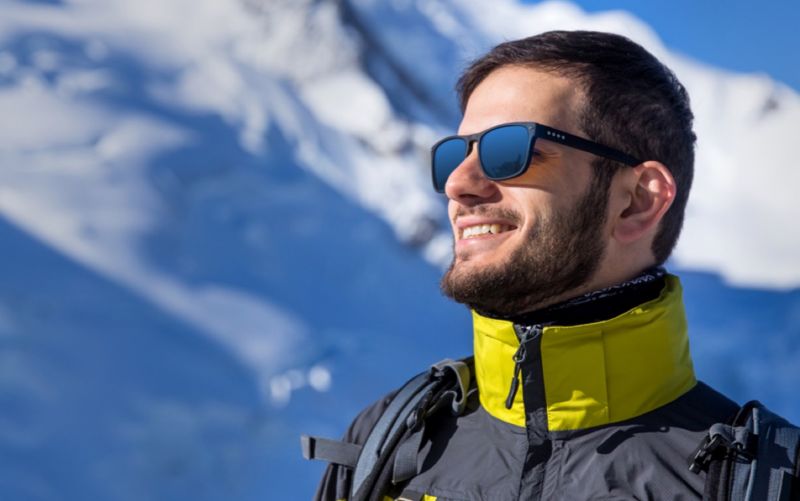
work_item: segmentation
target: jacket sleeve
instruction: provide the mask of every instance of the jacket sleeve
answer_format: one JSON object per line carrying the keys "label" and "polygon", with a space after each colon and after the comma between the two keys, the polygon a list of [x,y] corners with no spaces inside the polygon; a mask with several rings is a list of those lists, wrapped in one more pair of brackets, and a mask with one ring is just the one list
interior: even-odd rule
{"label": "jacket sleeve", "polygon": [[[349,494],[353,473],[351,469],[340,465],[330,464],[326,469],[321,480],[314,498],[315,501],[331,501],[346,500]],[[361,411],[351,424],[344,435],[342,441],[361,445],[365,443],[370,432],[391,401],[396,392],[392,393],[375,402]]]}

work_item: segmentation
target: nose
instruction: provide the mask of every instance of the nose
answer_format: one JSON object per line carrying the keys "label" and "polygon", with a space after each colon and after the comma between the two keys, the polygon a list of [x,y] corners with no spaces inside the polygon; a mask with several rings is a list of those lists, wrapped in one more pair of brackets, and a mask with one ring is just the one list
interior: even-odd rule
{"label": "nose", "polygon": [[495,182],[487,178],[480,167],[477,148],[473,147],[469,154],[449,176],[445,185],[445,193],[449,199],[465,205],[475,205],[486,202],[498,195],[499,191]]}

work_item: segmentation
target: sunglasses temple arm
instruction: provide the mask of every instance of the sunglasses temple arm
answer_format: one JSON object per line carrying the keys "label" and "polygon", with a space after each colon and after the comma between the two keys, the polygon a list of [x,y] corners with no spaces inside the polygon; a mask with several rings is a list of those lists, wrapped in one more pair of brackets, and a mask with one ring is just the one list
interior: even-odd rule
{"label": "sunglasses temple arm", "polygon": [[537,125],[536,130],[536,137],[560,143],[570,147],[623,163],[630,166],[638,165],[642,162],[634,157],[609,147],[600,144],[562,131],[545,126]]}

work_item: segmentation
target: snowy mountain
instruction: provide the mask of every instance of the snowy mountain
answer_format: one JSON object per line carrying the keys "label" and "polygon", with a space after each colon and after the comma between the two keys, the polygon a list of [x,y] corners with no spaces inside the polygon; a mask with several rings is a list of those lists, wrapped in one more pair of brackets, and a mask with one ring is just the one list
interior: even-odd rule
{"label": "snowy mountain", "polygon": [[5,251],[0,296],[0,498],[27,500],[308,499],[322,467],[299,460],[299,432],[338,436],[357,410],[429,363],[471,351],[467,310],[440,297],[437,278],[451,251],[443,200],[428,187],[427,150],[436,137],[455,129],[459,117],[451,87],[465,63],[496,42],[551,29],[588,28],[621,32],[644,44],[676,70],[692,94],[700,140],[696,181],[685,232],[673,265],[683,273],[698,374],[736,399],[758,398],[799,421],[800,405],[792,398],[798,382],[800,291],[800,236],[792,227],[800,212],[790,193],[800,176],[789,153],[789,134],[800,118],[799,94],[765,76],[729,74],[669,52],[650,29],[623,12],[588,15],[567,2],[522,6],[510,1],[493,1],[493,11],[463,1],[156,0],[58,0],[0,3],[0,240]]}

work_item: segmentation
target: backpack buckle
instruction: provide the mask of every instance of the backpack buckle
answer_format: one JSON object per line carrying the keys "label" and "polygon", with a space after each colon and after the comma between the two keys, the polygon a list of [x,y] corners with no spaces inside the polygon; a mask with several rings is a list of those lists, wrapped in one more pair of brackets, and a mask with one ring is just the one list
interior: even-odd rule
{"label": "backpack buckle", "polygon": [[422,398],[416,407],[411,411],[406,420],[406,427],[412,432],[414,432],[421,428],[424,422],[426,416],[429,410],[429,407],[433,397],[433,393],[429,391]]}
{"label": "backpack buckle", "polygon": [[710,463],[714,458],[715,454],[721,447],[727,455],[738,455],[750,461],[755,457],[754,452],[757,448],[757,436],[753,434],[745,427],[735,427],[718,423],[711,426],[708,433],[690,459],[689,468],[694,474],[703,471],[707,471]]}
{"label": "backpack buckle", "polygon": [[718,435],[711,436],[707,435],[692,455],[689,464],[689,470],[694,473],[698,474],[703,471],[707,471],[713,455],[719,447],[723,445],[722,438]]}

